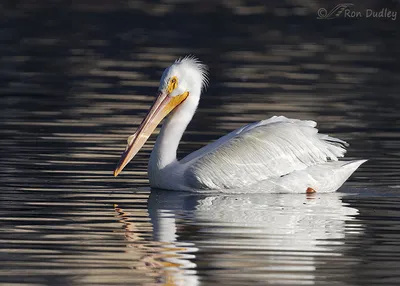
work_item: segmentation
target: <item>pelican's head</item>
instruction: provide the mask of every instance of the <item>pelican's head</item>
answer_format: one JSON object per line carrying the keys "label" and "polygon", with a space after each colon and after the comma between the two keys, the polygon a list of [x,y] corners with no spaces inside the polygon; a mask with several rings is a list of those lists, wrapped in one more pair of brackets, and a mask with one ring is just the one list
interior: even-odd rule
{"label": "pelican's head", "polygon": [[162,120],[166,116],[191,97],[199,97],[202,89],[208,84],[207,67],[200,62],[196,57],[188,56],[177,60],[173,64],[164,71],[161,78],[157,98],[136,132],[128,138],[128,144],[114,172],[114,176],[117,176],[132,159],[145,143],[154,130]]}
{"label": "pelican's head", "polygon": [[181,59],[176,60],[173,64],[164,71],[161,78],[159,88],[159,92],[169,94],[172,98],[183,94],[187,92],[190,93],[199,89],[203,89],[208,84],[208,80],[207,67],[203,64],[195,57],[188,56]]}

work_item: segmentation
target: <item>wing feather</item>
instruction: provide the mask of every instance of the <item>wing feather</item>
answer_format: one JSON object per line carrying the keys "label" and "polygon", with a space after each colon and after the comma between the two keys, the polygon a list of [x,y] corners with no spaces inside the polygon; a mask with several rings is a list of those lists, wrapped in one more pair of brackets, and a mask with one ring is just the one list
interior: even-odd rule
{"label": "wing feather", "polygon": [[297,170],[301,170],[311,166],[329,161],[337,161],[339,157],[343,157],[346,150],[347,142],[324,134],[318,134],[315,121],[305,121],[275,116],[269,119],[250,124],[232,132],[206,147],[199,150],[191,156],[183,160],[188,166],[185,172],[185,177],[189,186],[196,189],[225,189],[242,187],[265,179],[283,176]]}

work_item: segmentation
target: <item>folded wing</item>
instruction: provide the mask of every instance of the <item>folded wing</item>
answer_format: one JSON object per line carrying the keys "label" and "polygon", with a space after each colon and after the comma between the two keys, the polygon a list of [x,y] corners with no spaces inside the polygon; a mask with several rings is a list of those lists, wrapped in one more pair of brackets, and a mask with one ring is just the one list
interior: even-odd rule
{"label": "folded wing", "polygon": [[247,186],[262,180],[284,176],[296,170],[300,170],[329,161],[336,161],[345,154],[347,143],[339,139],[323,134],[319,134],[314,121],[305,121],[275,116],[269,119],[254,123],[234,131],[206,147],[195,152],[189,157],[183,159],[182,163],[189,165],[184,174],[188,185],[195,189],[226,189]]}

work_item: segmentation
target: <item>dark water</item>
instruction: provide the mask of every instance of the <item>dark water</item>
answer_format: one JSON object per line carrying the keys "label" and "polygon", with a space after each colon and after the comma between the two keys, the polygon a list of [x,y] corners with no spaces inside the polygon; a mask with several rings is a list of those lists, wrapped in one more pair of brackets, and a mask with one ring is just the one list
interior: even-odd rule
{"label": "dark water", "polygon": [[[300,285],[390,285],[399,285],[400,241],[400,154],[399,107],[400,70],[399,19],[349,19],[317,20],[315,11],[320,7],[331,7],[338,3],[264,2],[176,2],[169,4],[133,1],[95,4],[89,1],[40,5],[29,0],[2,4],[0,59],[1,126],[0,203],[0,284],[5,285]],[[194,53],[211,68],[211,85],[203,96],[197,114],[184,136],[179,156],[184,155],[244,124],[276,115],[318,121],[320,130],[351,142],[347,157],[369,159],[338,192],[333,194],[293,195],[204,196],[178,192],[150,191],[146,173],[147,163],[155,135],[117,179],[111,175],[128,137],[139,123],[153,100],[162,71],[178,57]],[[367,1],[355,4],[358,10],[388,8],[400,12],[397,1]]]}

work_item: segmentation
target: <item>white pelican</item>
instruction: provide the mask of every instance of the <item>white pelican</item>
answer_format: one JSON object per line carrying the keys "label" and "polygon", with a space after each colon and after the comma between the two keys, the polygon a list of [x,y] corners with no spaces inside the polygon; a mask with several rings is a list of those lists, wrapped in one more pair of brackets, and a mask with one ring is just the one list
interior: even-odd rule
{"label": "white pelican", "polygon": [[315,122],[294,119],[278,116],[247,125],[232,132],[178,161],[176,155],[178,146],[183,133],[195,113],[202,91],[208,82],[207,67],[194,57],[189,56],[178,60],[165,70],[160,80],[159,93],[153,105],[135,133],[128,138],[128,144],[114,172],[114,176],[118,175],[137,153],[163,118],[170,114],[163,125],[151,154],[148,166],[148,174],[151,187],[171,190],[198,191],[241,192],[245,187],[245,192],[290,193],[313,192],[332,192],[338,189],[365,160],[347,161],[338,161],[338,157],[343,157],[348,144],[342,140],[318,133]]}

